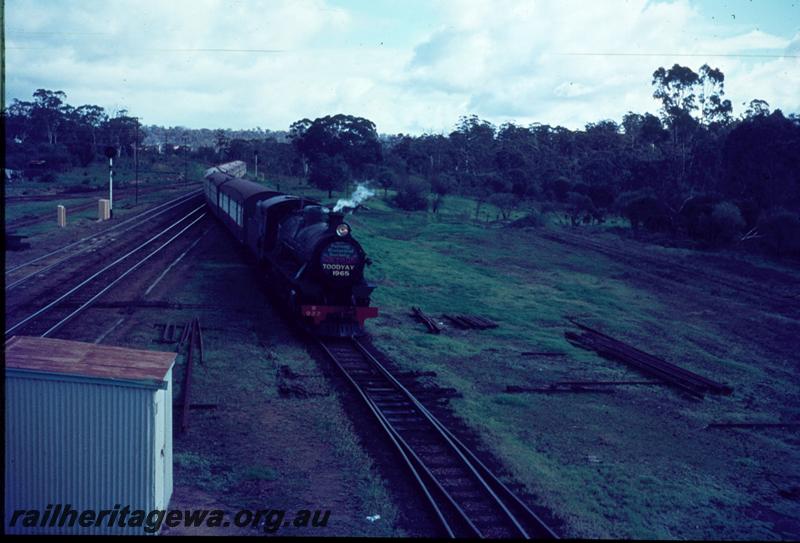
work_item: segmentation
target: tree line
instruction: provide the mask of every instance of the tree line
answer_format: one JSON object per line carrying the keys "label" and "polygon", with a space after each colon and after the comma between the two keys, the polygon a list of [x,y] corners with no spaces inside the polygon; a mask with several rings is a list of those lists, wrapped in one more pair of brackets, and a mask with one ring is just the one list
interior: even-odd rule
{"label": "tree line", "polygon": [[775,253],[800,253],[800,118],[797,114],[784,115],[780,110],[771,111],[767,102],[753,98],[740,116],[735,119],[731,102],[725,97],[723,72],[704,64],[698,71],[676,64],[669,69],[659,68],[652,74],[653,96],[661,103],[659,114],[628,112],[619,123],[609,120],[587,124],[582,131],[536,123],[524,127],[510,122],[498,127],[476,116],[462,117],[451,134],[399,135],[379,138],[371,121],[340,115],[296,122],[290,127],[289,138],[307,168],[310,181],[328,190],[335,190],[348,178],[371,178],[384,189],[395,189],[394,203],[400,208],[438,211],[449,193],[474,198],[476,218],[486,201],[495,205],[506,219],[516,208],[530,208],[533,202],[563,212],[573,225],[603,221],[612,212],[628,219],[632,227],[691,239],[705,246],[758,239]]}
{"label": "tree line", "polygon": [[[66,93],[38,88],[34,93],[31,101],[13,100],[12,104],[3,110],[6,156],[6,167],[22,171],[28,176],[33,176],[42,171],[50,173],[74,166],[86,166],[102,155],[106,146],[115,146],[122,155],[132,154],[135,142],[141,145],[144,135],[136,118],[129,116],[127,110],[121,110],[110,116],[102,107],[94,105],[83,105],[74,107],[66,103]],[[44,169],[36,165],[47,165]]]}
{"label": "tree line", "polygon": [[85,165],[101,155],[103,143],[117,145],[125,155],[135,143],[164,143],[162,152],[183,152],[208,163],[237,159],[251,162],[258,153],[260,169],[268,175],[300,176],[331,194],[353,180],[368,180],[393,193],[392,202],[401,209],[440,211],[450,193],[473,198],[476,218],[487,201],[495,206],[506,219],[516,210],[556,209],[574,225],[603,222],[610,213],[624,216],[634,229],[686,237],[707,245],[722,245],[739,240],[758,240],[776,253],[800,253],[800,117],[796,114],[785,115],[779,110],[771,111],[768,102],[754,98],[737,118],[725,94],[723,72],[704,64],[698,71],[676,64],[669,68],[658,67],[652,77],[653,95],[661,105],[658,114],[628,112],[620,121],[602,120],[576,130],[536,123],[525,126],[509,123],[497,126],[474,115],[462,117],[450,134],[380,135],[371,120],[343,114],[296,121],[284,132],[141,127],[125,110],[110,116],[97,106],[70,107],[63,92],[38,89],[30,102],[16,101],[2,113],[6,124],[7,163],[22,162],[34,155],[58,164]]}

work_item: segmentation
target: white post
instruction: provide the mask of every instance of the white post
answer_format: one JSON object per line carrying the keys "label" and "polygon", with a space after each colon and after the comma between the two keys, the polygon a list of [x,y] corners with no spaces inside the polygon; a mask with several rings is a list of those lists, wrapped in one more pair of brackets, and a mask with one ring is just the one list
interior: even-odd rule
{"label": "white post", "polygon": [[110,218],[113,218],[113,158],[109,157],[109,212]]}

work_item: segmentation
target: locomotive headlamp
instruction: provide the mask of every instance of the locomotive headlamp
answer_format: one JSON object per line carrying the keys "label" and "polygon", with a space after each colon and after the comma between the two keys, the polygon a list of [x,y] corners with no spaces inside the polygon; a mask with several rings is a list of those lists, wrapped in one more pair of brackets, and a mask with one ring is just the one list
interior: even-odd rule
{"label": "locomotive headlamp", "polygon": [[342,224],[337,225],[336,230],[335,230],[337,235],[341,237],[344,237],[350,234],[350,229],[349,225],[345,223],[340,223]]}

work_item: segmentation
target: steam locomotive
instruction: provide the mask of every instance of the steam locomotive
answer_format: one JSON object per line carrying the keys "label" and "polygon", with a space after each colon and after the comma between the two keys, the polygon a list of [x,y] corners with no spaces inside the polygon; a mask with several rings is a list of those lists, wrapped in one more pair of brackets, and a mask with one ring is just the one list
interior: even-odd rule
{"label": "steam locomotive", "polygon": [[318,335],[345,337],[363,334],[364,320],[378,316],[377,308],[369,306],[372,287],[364,279],[364,268],[369,261],[362,247],[351,235],[351,229],[341,213],[335,213],[312,200],[269,190],[262,185],[243,179],[246,169],[244,162],[236,161],[211,168],[205,172],[204,183],[205,199],[211,211],[255,260],[263,271],[271,291],[307,329]]}

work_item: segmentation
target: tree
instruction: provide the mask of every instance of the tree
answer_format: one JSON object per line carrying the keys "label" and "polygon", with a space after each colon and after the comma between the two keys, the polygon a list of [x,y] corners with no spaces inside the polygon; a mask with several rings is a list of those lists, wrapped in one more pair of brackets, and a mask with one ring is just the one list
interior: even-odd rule
{"label": "tree", "polygon": [[62,91],[52,91],[39,88],[33,94],[34,100],[31,112],[31,119],[35,125],[41,126],[47,134],[47,142],[52,145],[58,143],[58,129],[63,119],[62,108],[63,102],[66,98],[66,94]]}
{"label": "tree", "polygon": [[599,222],[599,215],[591,199],[587,195],[574,192],[569,192],[567,198],[567,210],[572,226],[576,226],[582,223],[589,223],[596,218]]}
{"label": "tree", "polygon": [[427,210],[428,204],[428,200],[427,196],[430,189],[429,185],[423,178],[415,176],[411,176],[400,182],[398,188],[394,201],[396,205],[402,209],[410,211]]}
{"label": "tree", "polygon": [[494,154],[493,153],[495,141],[495,127],[490,123],[474,115],[461,117],[456,131],[450,134],[450,140],[456,155],[456,170],[470,174],[483,173],[492,170]]}
{"label": "tree", "polygon": [[223,160],[227,157],[230,141],[224,129],[218,129],[214,131],[215,150],[219,158],[219,160]]}
{"label": "tree", "polygon": [[279,141],[274,137],[268,137],[262,143],[255,145],[256,149],[260,152],[259,158],[260,164],[263,164],[263,171],[275,174],[290,175],[294,175],[294,168],[299,156],[291,143]]}
{"label": "tree", "polygon": [[91,140],[92,152],[98,154],[98,147],[97,136],[102,127],[108,120],[108,116],[103,108],[95,105],[82,105],[75,109],[75,113],[81,125],[87,129]]}
{"label": "tree", "polygon": [[722,147],[722,176],[721,191],[730,199],[752,198],[763,211],[778,206],[784,206],[794,210],[800,208],[800,123],[784,117],[780,109],[767,116],[763,115],[753,116],[741,122],[727,137]]}
{"label": "tree", "polygon": [[733,241],[736,236],[741,234],[741,231],[745,224],[739,209],[735,204],[725,201],[715,205],[712,210],[709,235],[711,242],[717,245],[725,244]]}
{"label": "tree", "polygon": [[762,217],[758,226],[758,230],[763,236],[762,241],[767,250],[777,256],[790,256],[788,255],[800,256],[800,215],[781,209],[777,209]]}
{"label": "tree", "polygon": [[759,99],[754,99],[750,101],[750,102],[744,114],[744,119],[750,119],[754,117],[758,117],[767,116],[770,114],[769,105],[766,101]]}
{"label": "tree", "polygon": [[701,78],[689,68],[675,64],[668,71],[662,67],[658,68],[653,74],[652,84],[656,87],[652,96],[662,102],[662,111],[665,121],[672,125],[679,116],[689,114],[697,108],[696,102],[695,87]]}
{"label": "tree", "polygon": [[718,69],[712,69],[705,63],[699,70],[699,76],[700,94],[699,98],[703,123],[707,125],[715,123],[725,124],[730,121],[732,106],[730,101],[721,97],[724,95],[724,74]]}
{"label": "tree", "polygon": [[508,220],[510,214],[518,205],[519,201],[514,194],[506,192],[499,192],[491,195],[488,200],[489,202],[500,210],[501,215],[504,220]]}
{"label": "tree", "polygon": [[476,200],[475,215],[475,219],[478,219],[481,207],[488,199],[493,194],[501,192],[509,192],[511,188],[509,181],[498,174],[470,175],[466,184],[468,193]]}
{"label": "tree", "polygon": [[227,146],[227,155],[226,153],[227,160],[235,160],[250,161],[256,148],[255,142],[238,138],[230,140]]}
{"label": "tree", "polygon": [[289,138],[295,151],[299,155],[302,166],[304,176],[308,175],[310,157],[306,154],[305,149],[306,145],[303,139],[305,135],[312,123],[309,119],[305,118],[291,124],[289,130]]}
{"label": "tree", "polygon": [[397,176],[394,171],[388,168],[382,168],[379,172],[377,178],[379,184],[384,190],[384,197],[386,197],[389,189],[395,185],[397,181]]}
{"label": "tree", "polygon": [[456,184],[452,177],[446,174],[441,174],[434,177],[430,187],[435,196],[432,205],[432,209],[433,213],[437,213],[444,201],[444,197],[455,189]]}
{"label": "tree", "polygon": [[341,156],[337,155],[333,156],[323,154],[316,157],[311,164],[311,173],[309,181],[314,185],[321,189],[328,191],[328,198],[332,197],[332,191],[341,189],[349,177],[349,173],[348,165]]}
{"label": "tree", "polygon": [[[105,135],[106,142],[115,146],[118,148],[121,156],[132,154],[134,143],[140,144],[144,136],[141,132],[137,130],[138,124],[138,119],[129,116],[127,110],[122,109],[115,116],[107,120],[103,127],[103,131]],[[136,141],[138,132],[139,142]]]}
{"label": "tree", "polygon": [[351,171],[358,175],[362,173],[367,164],[380,164],[382,156],[380,143],[374,123],[366,119],[341,114],[319,118],[310,123],[305,119],[294,123],[291,128],[292,140],[298,151],[303,156],[314,162],[324,155],[329,157],[340,156],[348,166]]}
{"label": "tree", "polygon": [[640,226],[657,231],[672,230],[672,219],[668,209],[662,202],[652,195],[652,191],[645,190],[621,193],[614,204],[624,217],[628,219],[633,229],[637,230]]}
{"label": "tree", "polygon": [[31,126],[30,121],[33,105],[31,102],[26,102],[14,99],[12,103],[3,113],[5,127],[7,140],[23,143],[27,140],[29,135]]}

